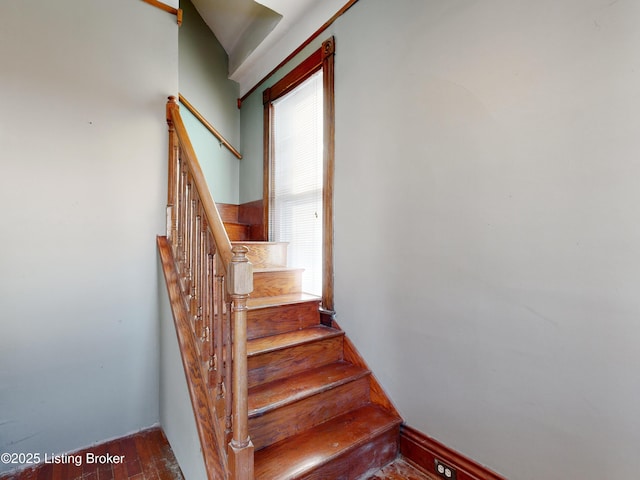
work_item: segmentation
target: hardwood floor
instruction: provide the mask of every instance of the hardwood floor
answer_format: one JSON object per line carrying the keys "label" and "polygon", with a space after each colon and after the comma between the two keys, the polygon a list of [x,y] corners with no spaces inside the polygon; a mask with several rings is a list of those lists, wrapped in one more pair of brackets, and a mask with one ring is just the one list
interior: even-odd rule
{"label": "hardwood floor", "polygon": [[410,464],[401,458],[398,458],[392,463],[383,468],[367,480],[438,480],[438,478],[427,473],[425,473],[415,468]]}
{"label": "hardwood floor", "polygon": [[164,434],[160,428],[153,428],[130,436],[121,438],[66,455],[57,456],[58,463],[43,463],[55,461],[50,453],[44,459],[44,452],[38,466],[14,473],[0,474],[0,480],[185,480]]}

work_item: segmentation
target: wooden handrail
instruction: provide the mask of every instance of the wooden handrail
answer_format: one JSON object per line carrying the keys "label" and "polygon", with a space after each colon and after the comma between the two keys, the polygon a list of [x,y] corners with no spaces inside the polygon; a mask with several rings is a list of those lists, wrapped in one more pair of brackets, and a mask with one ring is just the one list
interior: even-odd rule
{"label": "wooden handrail", "polygon": [[188,101],[185,98],[182,94],[179,94],[179,101],[202,123],[220,142],[223,145],[235,155],[238,159],[242,159],[242,156],[239,151],[235,148],[223,137],[221,133],[216,130],[211,123],[207,121],[205,117]]}
{"label": "wooden handrail", "polygon": [[[202,421],[206,427],[199,426],[201,443],[214,441],[214,445],[201,445],[209,479],[253,480],[253,445],[248,433],[247,342],[247,299],[253,288],[253,268],[246,256],[248,249],[243,246],[232,246],[219,213],[208,187],[182,119],[176,97],[170,97],[166,107],[166,116],[169,129],[169,171],[167,210],[167,234],[166,245],[170,246],[172,260],[177,273],[168,282],[176,324],[185,340],[180,343],[190,350],[196,350],[184,365],[188,383],[195,382],[190,388],[196,423]],[[206,426],[212,418],[213,429]],[[165,254],[163,265],[170,262]],[[220,477],[220,468],[225,474]]]}
{"label": "wooden handrail", "polygon": [[179,113],[179,106],[175,97],[171,96],[167,105],[167,120],[173,124],[180,146],[183,155],[193,176],[194,183],[204,207],[204,211],[213,234],[216,245],[223,261],[222,263],[225,270],[231,261],[232,255],[231,243],[223,223],[214,202],[204,176],[186,129]]}
{"label": "wooden handrail", "polygon": [[176,15],[178,25],[181,26],[183,18],[183,13],[182,9],[172,7],[157,0],[142,0],[145,2],[160,9],[172,14]]}

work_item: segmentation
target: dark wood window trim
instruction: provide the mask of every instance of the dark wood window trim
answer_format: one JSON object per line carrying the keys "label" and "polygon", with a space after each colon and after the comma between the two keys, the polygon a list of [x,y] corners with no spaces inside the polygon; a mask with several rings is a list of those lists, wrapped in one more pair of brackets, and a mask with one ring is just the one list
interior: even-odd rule
{"label": "dark wood window trim", "polygon": [[335,135],[334,118],[335,110],[334,87],[334,64],[335,42],[333,36],[325,41],[319,49],[314,52],[280,80],[272,86],[263,91],[264,112],[263,117],[263,198],[264,238],[269,238],[268,225],[270,206],[269,194],[271,182],[271,160],[273,153],[271,142],[272,134],[272,119],[273,111],[272,102],[289,92],[319,70],[323,70],[323,108],[324,148],[323,169],[323,281],[322,308],[329,311],[333,311],[334,305],[333,282],[334,271],[333,264],[333,201],[334,167],[335,163],[334,154]]}

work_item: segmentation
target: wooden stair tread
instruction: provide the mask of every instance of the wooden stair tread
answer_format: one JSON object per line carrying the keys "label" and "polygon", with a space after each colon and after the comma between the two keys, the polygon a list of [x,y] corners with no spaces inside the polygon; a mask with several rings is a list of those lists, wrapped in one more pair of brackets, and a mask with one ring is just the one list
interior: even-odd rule
{"label": "wooden stair tread", "polygon": [[249,357],[290,347],[301,345],[319,340],[331,338],[344,335],[344,332],[328,327],[320,325],[294,331],[253,339],[247,341],[247,356]]}
{"label": "wooden stair tread", "polygon": [[254,245],[288,245],[288,242],[266,241],[251,240],[248,240],[244,241],[231,241],[232,245],[245,245],[249,246]]}
{"label": "wooden stair tread", "polygon": [[306,371],[290,377],[254,387],[249,392],[249,417],[251,418],[263,415],[267,412],[323,392],[368,375],[369,371],[349,363],[342,361]]}
{"label": "wooden stair tread", "polygon": [[322,298],[317,296],[300,292],[295,293],[275,296],[257,297],[252,297],[250,296],[247,302],[247,306],[249,310],[254,310],[264,308],[300,303],[311,302],[319,302]]}
{"label": "wooden stair tread", "polygon": [[255,454],[255,478],[261,480],[285,480],[298,478],[352,450],[366,443],[371,439],[401,424],[401,419],[377,406],[371,404],[346,413],[301,433],[258,451]]}
{"label": "wooden stair tread", "polygon": [[283,266],[271,266],[267,267],[254,267],[253,270],[254,274],[257,273],[280,272],[303,272],[304,268],[289,267]]}

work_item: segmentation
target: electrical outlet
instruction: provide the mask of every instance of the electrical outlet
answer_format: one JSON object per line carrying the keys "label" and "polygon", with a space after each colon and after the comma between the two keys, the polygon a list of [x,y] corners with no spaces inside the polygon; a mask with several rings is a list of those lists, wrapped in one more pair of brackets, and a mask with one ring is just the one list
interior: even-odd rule
{"label": "electrical outlet", "polygon": [[435,470],[438,475],[442,478],[448,480],[456,480],[457,476],[456,475],[456,470],[452,467],[448,465],[437,459],[435,459]]}

